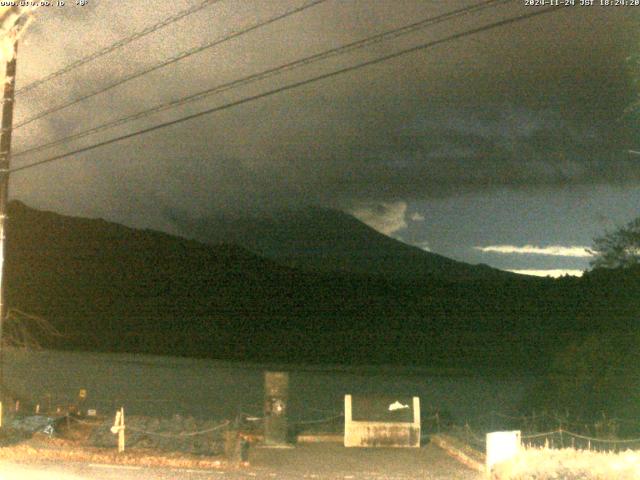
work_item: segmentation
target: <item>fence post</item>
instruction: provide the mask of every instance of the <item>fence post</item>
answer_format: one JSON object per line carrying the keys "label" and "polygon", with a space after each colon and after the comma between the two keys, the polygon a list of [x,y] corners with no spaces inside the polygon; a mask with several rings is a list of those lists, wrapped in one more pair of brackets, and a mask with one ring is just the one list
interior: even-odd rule
{"label": "fence post", "polygon": [[513,459],[518,455],[521,449],[521,431],[512,431],[492,432],[486,434],[486,473],[490,477],[493,469],[496,464]]}
{"label": "fence post", "polygon": [[125,451],[125,430],[124,413],[124,409],[122,406],[116,413],[114,424],[111,429],[112,433],[118,434],[118,453],[121,453]]}
{"label": "fence post", "polygon": [[125,451],[125,428],[124,409],[125,408],[121,407],[120,424],[118,442],[118,452],[121,453]]}

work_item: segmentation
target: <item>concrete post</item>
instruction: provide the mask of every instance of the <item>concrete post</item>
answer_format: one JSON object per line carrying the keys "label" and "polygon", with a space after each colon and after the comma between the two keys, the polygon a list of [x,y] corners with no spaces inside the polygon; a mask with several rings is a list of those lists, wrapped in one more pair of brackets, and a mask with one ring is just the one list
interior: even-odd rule
{"label": "concrete post", "polygon": [[487,433],[486,438],[486,470],[488,475],[491,475],[492,470],[495,465],[512,459],[519,453],[521,446],[521,431],[505,431],[503,432],[497,432]]}
{"label": "concrete post", "polygon": [[265,372],[265,392],[264,415],[264,431],[265,445],[272,446],[282,446],[287,444],[287,418],[289,377],[287,372]]}

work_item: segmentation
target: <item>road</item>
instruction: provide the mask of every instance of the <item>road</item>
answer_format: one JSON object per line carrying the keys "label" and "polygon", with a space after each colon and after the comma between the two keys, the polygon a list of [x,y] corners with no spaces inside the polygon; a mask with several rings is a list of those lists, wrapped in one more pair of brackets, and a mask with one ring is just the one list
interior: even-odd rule
{"label": "road", "polygon": [[311,444],[289,449],[276,449],[256,448],[251,453],[251,463],[248,467],[236,468],[223,468],[216,470],[201,470],[113,466],[79,463],[65,464],[55,463],[25,464],[3,463],[0,467],[0,480],[41,480],[54,478],[58,480],[217,480],[292,480],[296,479],[321,480],[408,480],[412,479],[431,480],[479,480],[481,475],[463,466],[446,455],[444,451],[433,445],[418,449],[346,449],[340,445],[326,444]]}

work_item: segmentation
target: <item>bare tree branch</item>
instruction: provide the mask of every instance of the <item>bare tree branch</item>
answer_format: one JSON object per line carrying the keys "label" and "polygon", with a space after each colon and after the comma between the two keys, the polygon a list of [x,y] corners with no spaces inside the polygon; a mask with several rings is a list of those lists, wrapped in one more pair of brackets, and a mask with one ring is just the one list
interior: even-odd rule
{"label": "bare tree branch", "polygon": [[5,321],[4,328],[3,342],[8,345],[20,348],[29,349],[43,349],[39,339],[48,339],[54,337],[64,337],[49,321],[42,317],[24,312],[16,308],[10,308]]}

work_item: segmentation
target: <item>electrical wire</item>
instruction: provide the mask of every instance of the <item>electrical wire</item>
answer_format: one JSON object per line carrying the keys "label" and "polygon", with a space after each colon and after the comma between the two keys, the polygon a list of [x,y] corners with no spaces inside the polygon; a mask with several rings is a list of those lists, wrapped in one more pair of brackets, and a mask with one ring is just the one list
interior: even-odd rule
{"label": "electrical wire", "polygon": [[504,26],[562,9],[567,7],[560,6],[541,9],[528,13],[495,22],[479,27],[405,49],[367,61],[290,84],[222,105],[136,131],[131,133],[116,137],[62,154],[10,169],[10,173],[18,172],[92,150],[164,128],[260,99],[350,72],[419,51],[472,35]]}
{"label": "electrical wire", "polygon": [[341,55],[394,38],[411,33],[429,26],[503,3],[508,3],[515,0],[489,0],[476,5],[456,10],[434,17],[430,17],[406,26],[390,30],[335,48],[296,60],[276,67],[207,89],[203,91],[132,114],[43,144],[12,154],[13,158],[49,148],[56,145],[81,138],[146,117],[150,115],[192,102],[241,86],[266,79],[278,74],[315,63],[336,56]]}
{"label": "electrical wire", "polygon": [[65,103],[40,112],[13,126],[12,130],[16,130],[29,124],[45,117],[115,88],[126,83],[184,59],[200,53],[205,50],[216,46],[293,15],[327,1],[328,0],[314,0],[299,7],[290,9],[267,20],[253,25],[247,28],[235,31],[211,42],[192,48],[162,62],[140,71],[122,78],[98,90],[75,98]]}
{"label": "electrical wire", "polygon": [[132,42],[156,31],[178,21],[183,18],[199,11],[213,4],[221,2],[223,0],[205,0],[196,5],[181,11],[171,16],[164,19],[159,22],[129,36],[121,39],[112,44],[107,46],[69,64],[62,68],[28,84],[16,90],[15,94],[17,95],[25,93],[51,80],[67,73],[120,48]]}

